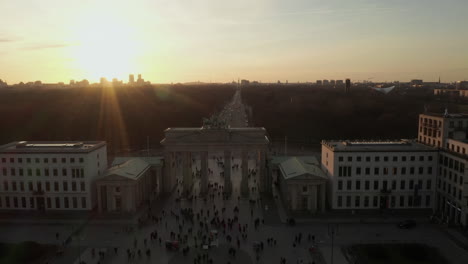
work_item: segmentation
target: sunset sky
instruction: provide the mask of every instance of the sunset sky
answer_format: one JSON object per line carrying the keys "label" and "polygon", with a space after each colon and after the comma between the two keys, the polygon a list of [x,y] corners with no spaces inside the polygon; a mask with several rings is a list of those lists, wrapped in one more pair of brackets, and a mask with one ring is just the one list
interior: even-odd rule
{"label": "sunset sky", "polygon": [[226,82],[242,78],[266,82],[279,80],[293,82],[314,81],[318,79],[341,79],[390,81],[395,80],[407,81],[414,78],[435,81],[441,76],[442,81],[468,80],[468,0],[290,0],[125,0],[82,0],[78,1],[58,0],[0,0],[0,78],[11,84],[23,81],[64,82],[85,79],[95,82],[102,76],[127,80],[129,73],[142,74],[144,78],[154,83],[199,81]]}

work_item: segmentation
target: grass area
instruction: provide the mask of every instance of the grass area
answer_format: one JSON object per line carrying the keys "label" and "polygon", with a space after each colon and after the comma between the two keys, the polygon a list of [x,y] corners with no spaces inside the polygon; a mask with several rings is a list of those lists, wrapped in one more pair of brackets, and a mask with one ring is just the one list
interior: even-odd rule
{"label": "grass area", "polygon": [[350,263],[365,264],[448,264],[449,262],[439,253],[438,249],[422,244],[361,244],[350,246],[345,249],[349,259],[351,259]]}
{"label": "grass area", "polygon": [[12,244],[0,243],[0,264],[15,264],[19,263],[23,264],[32,263],[40,263],[41,260],[50,253],[55,251],[56,247],[51,245],[42,245],[35,242],[28,241],[20,243],[16,244]]}

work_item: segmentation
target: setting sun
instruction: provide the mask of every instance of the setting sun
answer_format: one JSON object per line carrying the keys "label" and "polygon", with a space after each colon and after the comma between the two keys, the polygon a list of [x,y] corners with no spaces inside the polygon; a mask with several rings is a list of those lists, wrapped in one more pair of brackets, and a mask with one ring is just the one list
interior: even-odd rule
{"label": "setting sun", "polygon": [[136,63],[138,54],[141,49],[141,42],[135,29],[131,27],[128,22],[121,19],[117,19],[101,15],[87,21],[87,23],[82,23],[76,33],[77,42],[71,50],[71,56],[76,67],[92,79],[98,80],[100,77],[124,79],[130,73],[136,70]]}

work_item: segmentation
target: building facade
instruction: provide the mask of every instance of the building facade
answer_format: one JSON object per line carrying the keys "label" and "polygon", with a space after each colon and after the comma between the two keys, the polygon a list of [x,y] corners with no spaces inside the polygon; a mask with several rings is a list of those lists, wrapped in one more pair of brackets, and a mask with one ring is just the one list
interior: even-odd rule
{"label": "building facade", "polygon": [[0,192],[0,209],[7,210],[38,210],[42,211],[57,210],[91,210],[95,205],[95,188],[93,184],[94,179],[103,174],[107,167],[107,147],[105,142],[101,141],[75,142],[42,142],[20,141],[0,146],[0,173],[1,177]]}
{"label": "building facade", "polygon": [[464,114],[450,114],[422,114],[419,116],[419,120],[418,141],[424,144],[441,148],[446,148],[446,139],[450,138],[457,139],[464,139],[466,132],[468,128],[468,115]]}
{"label": "building facade", "polygon": [[435,184],[437,172],[437,149],[409,140],[385,141],[347,141],[322,141],[322,168],[329,178],[328,197],[330,209],[422,209],[434,209]]}

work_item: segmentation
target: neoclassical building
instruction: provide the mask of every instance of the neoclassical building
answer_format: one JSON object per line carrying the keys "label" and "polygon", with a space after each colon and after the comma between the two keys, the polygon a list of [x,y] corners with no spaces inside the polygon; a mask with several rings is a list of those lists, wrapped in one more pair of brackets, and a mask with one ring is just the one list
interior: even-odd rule
{"label": "neoclassical building", "polygon": [[320,164],[316,157],[312,156],[285,156],[281,157],[273,157],[271,163],[271,175],[275,184],[279,191],[285,207],[292,211],[299,211],[313,213],[324,212],[326,208],[326,191],[327,177],[320,168]]}

